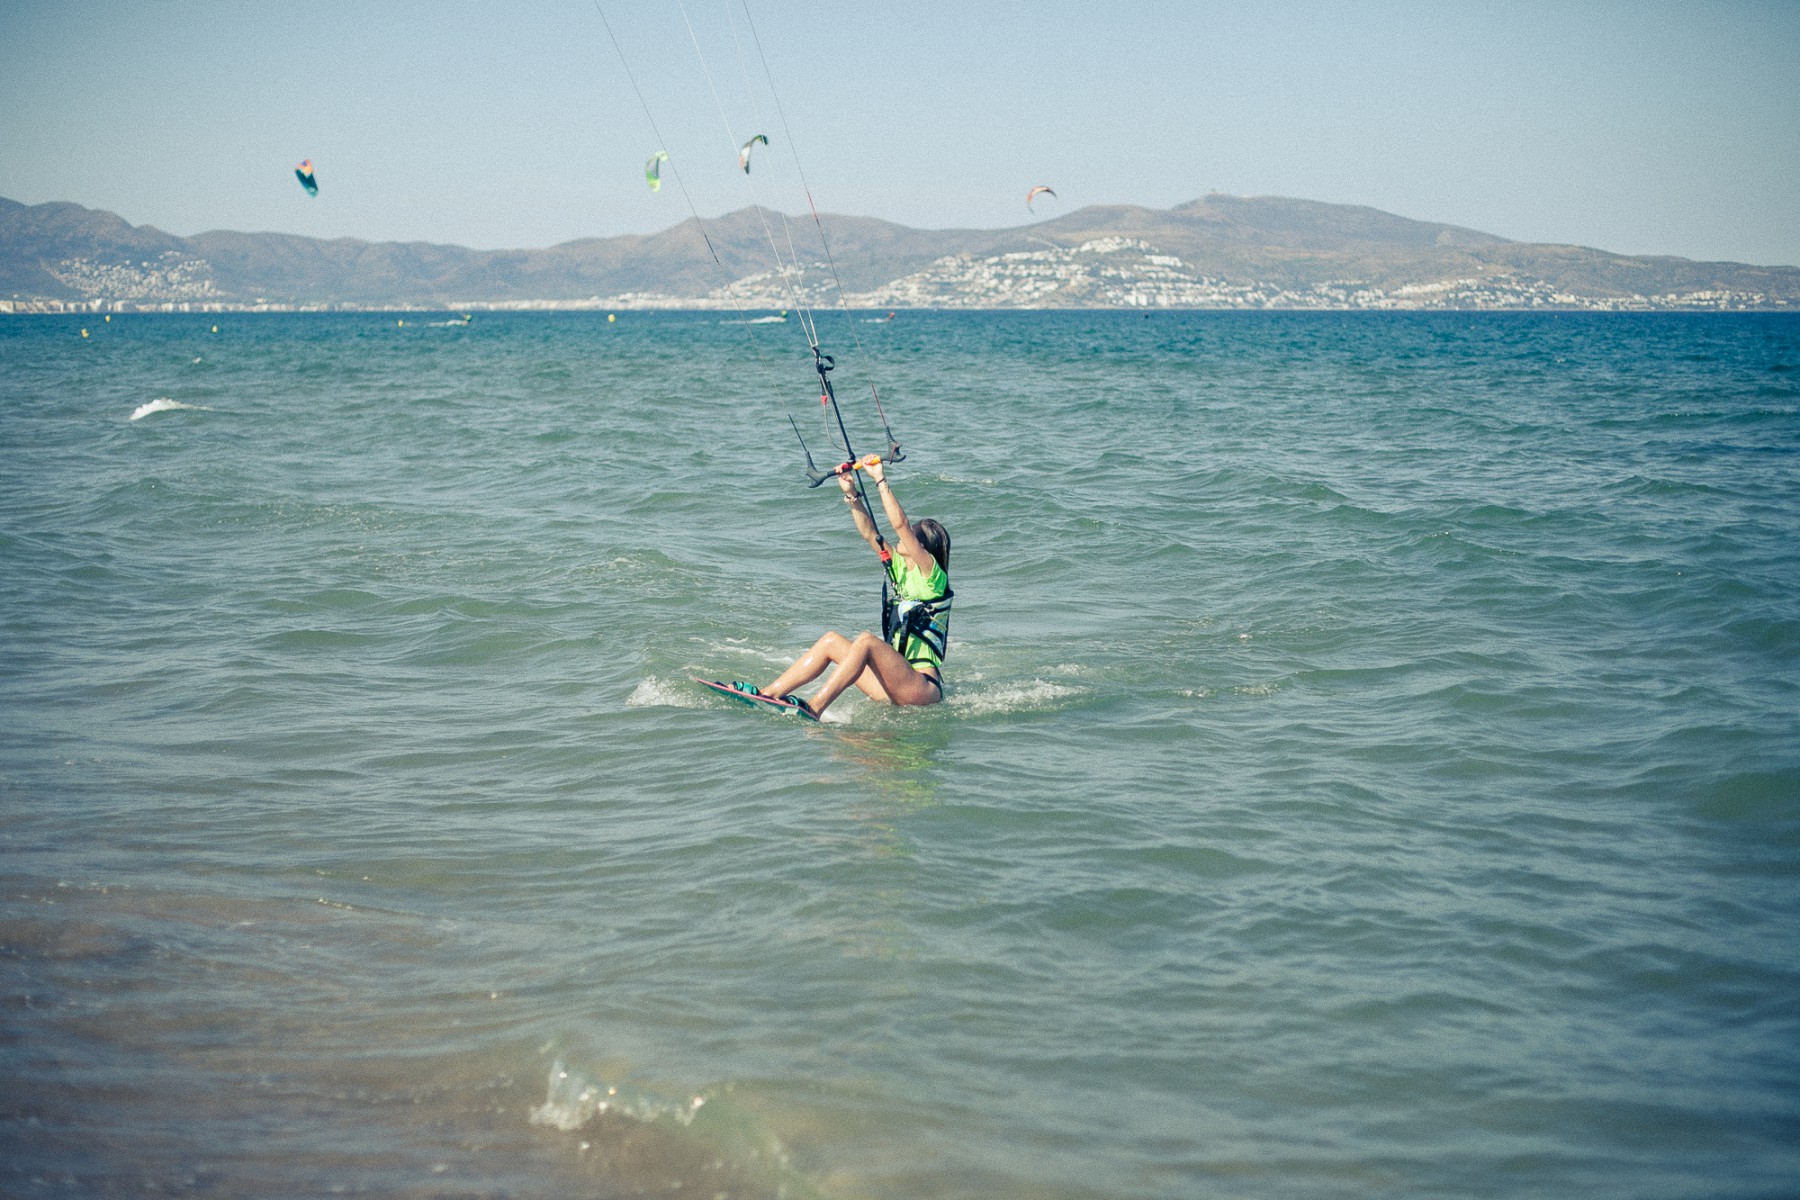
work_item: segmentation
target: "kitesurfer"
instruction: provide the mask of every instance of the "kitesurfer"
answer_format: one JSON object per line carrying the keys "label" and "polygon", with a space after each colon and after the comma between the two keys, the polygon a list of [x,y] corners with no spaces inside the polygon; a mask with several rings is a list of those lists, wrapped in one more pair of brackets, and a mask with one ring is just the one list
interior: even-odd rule
{"label": "kitesurfer", "polygon": [[[852,639],[829,630],[765,690],[734,683],[739,690],[785,699],[819,715],[853,684],[873,700],[904,706],[930,705],[943,699],[942,666],[946,645],[950,591],[947,570],[951,539],[942,525],[931,517],[910,523],[885,476],[883,463],[872,457],[854,468],[841,469],[836,476],[859,533],[883,561],[890,587],[897,595],[883,621],[889,627],[887,639],[865,630]],[[855,480],[855,469],[862,469],[875,486],[894,538],[892,550],[880,535]],[[808,702],[791,693],[819,677],[835,664],[836,669]]]}

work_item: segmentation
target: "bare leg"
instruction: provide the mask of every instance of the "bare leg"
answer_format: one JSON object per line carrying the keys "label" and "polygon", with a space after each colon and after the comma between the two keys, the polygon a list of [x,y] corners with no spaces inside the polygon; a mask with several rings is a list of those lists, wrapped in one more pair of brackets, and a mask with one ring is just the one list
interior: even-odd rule
{"label": "bare leg", "polygon": [[[829,658],[837,664],[837,669],[809,702],[814,712],[822,714],[852,683],[873,699],[899,705],[922,705],[936,702],[940,697],[939,688],[918,672],[893,648],[874,634],[864,631],[849,643],[833,632],[815,644],[814,651],[827,647],[828,639],[837,639],[829,645]],[[804,656],[789,673],[797,671],[808,659]],[[825,668],[821,665],[809,678],[815,677]],[[785,674],[774,686],[778,686],[789,677]]]}
{"label": "bare leg", "polygon": [[851,642],[835,631],[828,631],[806,652],[762,692],[766,695],[779,697],[787,694],[819,677],[833,663],[840,660],[850,650]]}

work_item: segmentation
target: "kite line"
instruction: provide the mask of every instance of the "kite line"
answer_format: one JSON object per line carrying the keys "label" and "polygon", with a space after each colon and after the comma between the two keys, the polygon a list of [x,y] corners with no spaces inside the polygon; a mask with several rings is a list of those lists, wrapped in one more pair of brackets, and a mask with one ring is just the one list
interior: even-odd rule
{"label": "kite line", "polygon": [[[872,399],[887,442],[886,452],[858,458],[831,377],[837,361],[822,348],[814,312],[804,286],[804,274],[788,217],[778,209],[788,252],[785,261],[764,205],[754,205],[772,256],[812,355],[827,438],[842,452],[843,460],[826,470],[819,470],[793,416],[787,417],[804,455],[809,489],[847,472],[852,474],[858,499],[872,516],[860,469],[871,461],[900,462],[905,457],[893,433],[875,382],[869,382]],[[660,168],[666,165],[726,286],[722,289],[741,318],[745,312],[732,288],[733,280],[723,261],[629,64],[620,41],[598,0],[591,0],[656,141],[657,151],[646,165],[646,176],[654,189],[660,187]],[[866,354],[848,307],[835,259],[747,0],[739,2],[823,249],[834,292],[857,351]],[[744,175],[750,175],[752,147],[771,144],[769,137],[759,132],[740,144],[683,0],[675,1],[729,141]],[[746,89],[760,125],[761,116],[729,3],[726,10]],[[748,321],[741,321],[760,361],[763,355]]]}

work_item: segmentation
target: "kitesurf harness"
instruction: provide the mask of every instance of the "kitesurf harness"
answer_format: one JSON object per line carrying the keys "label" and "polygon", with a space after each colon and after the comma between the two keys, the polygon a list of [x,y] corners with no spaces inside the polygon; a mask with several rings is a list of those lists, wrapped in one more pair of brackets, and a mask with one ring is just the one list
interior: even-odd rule
{"label": "kitesurf harness", "polygon": [[948,586],[941,597],[935,600],[905,600],[884,581],[882,592],[882,637],[914,666],[927,665],[940,669],[947,654],[948,623],[954,592]]}

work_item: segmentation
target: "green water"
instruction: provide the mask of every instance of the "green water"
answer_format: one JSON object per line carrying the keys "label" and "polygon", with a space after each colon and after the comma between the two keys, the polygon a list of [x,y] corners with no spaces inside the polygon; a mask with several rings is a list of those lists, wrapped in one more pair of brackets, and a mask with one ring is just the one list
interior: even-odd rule
{"label": "green water", "polygon": [[751,711],[687,683],[689,675],[768,680],[825,629],[874,624],[880,576],[831,489],[807,490],[789,414],[825,459],[807,346],[795,325],[731,326],[714,314],[483,316],[464,328],[431,316],[154,316],[0,321],[0,1188],[18,1194],[700,1195],[901,1198],[1781,1196],[1800,1178],[1800,554],[1800,320],[1783,316],[905,313],[889,324],[820,315],[857,448],[878,449],[874,381],[908,457],[892,474],[907,509],[950,528],[956,602],[944,705],[893,711],[847,695],[818,726]]}

